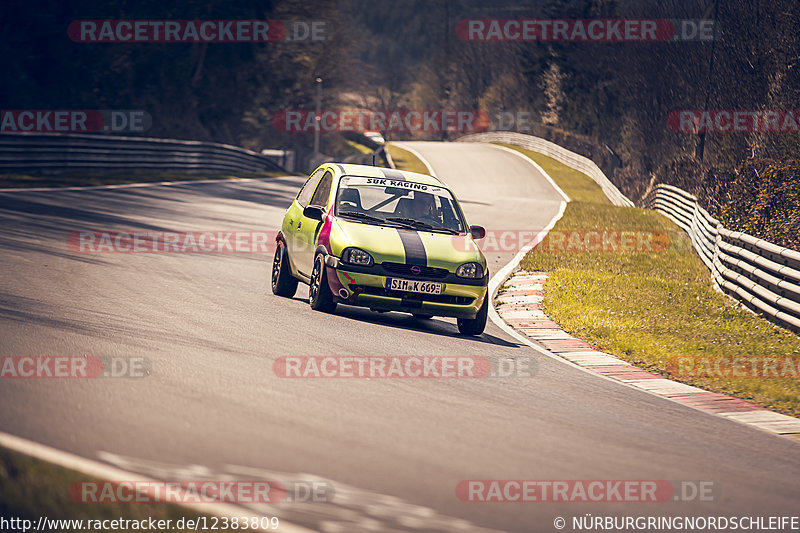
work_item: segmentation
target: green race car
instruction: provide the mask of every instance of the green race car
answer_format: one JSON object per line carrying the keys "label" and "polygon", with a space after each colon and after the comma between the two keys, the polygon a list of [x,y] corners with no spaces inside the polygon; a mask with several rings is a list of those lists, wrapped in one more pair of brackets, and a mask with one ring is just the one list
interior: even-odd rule
{"label": "green race car", "polygon": [[312,173],[285,214],[281,230],[277,235],[271,282],[273,294],[287,297],[294,296],[299,281],[309,284],[309,301],[313,309],[332,313],[338,303],[366,307],[378,311],[397,311],[410,313],[419,318],[442,316],[457,318],[459,332],[478,336],[485,328],[488,306],[487,289],[489,277],[485,258],[475,242],[486,235],[481,226],[468,226],[456,198],[444,184],[432,176],[371,166],[325,163]]}

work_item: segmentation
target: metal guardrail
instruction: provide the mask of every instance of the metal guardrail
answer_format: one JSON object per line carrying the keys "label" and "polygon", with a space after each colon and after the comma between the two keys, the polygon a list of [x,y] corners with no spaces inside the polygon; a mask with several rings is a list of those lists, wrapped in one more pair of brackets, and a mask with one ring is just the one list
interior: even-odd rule
{"label": "metal guardrail", "polygon": [[42,172],[55,173],[69,171],[153,170],[241,172],[284,171],[281,167],[266,157],[255,152],[234,146],[209,142],[83,134],[33,133],[0,133],[0,172]]}
{"label": "metal guardrail", "polygon": [[591,159],[566,149],[554,143],[538,137],[514,132],[485,132],[466,135],[456,140],[460,142],[491,142],[511,144],[546,155],[560,162],[585,174],[596,182],[613,205],[633,207],[634,203],[618,190],[616,186],[608,179],[602,171]]}
{"label": "metal guardrail", "polygon": [[800,332],[800,252],[779,246],[744,233],[728,230],[697,203],[696,197],[674,186],[659,183],[644,197],[644,205],[662,213],[672,220],[689,234],[695,249],[711,272],[715,286],[781,325]]}
{"label": "metal guardrail", "polygon": [[295,167],[296,153],[294,150],[264,149],[261,149],[260,155],[266,157],[284,169],[289,172],[294,172]]}
{"label": "metal guardrail", "polygon": [[[777,245],[741,232],[730,231],[698,204],[696,197],[674,186],[659,183],[645,196],[644,206],[661,212],[689,234],[694,248],[710,272],[716,288],[725,292],[778,324],[795,331],[800,331],[800,252]],[[594,162],[545,139],[513,132],[485,132],[461,137],[457,141],[470,142],[495,142],[516,145],[546,155],[591,177],[615,206],[631,206],[635,205],[613,185]]]}

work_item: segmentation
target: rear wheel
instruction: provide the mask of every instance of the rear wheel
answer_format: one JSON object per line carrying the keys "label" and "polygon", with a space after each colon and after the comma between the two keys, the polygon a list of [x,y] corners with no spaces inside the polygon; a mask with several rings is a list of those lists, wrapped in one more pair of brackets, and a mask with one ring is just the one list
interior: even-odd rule
{"label": "rear wheel", "polygon": [[292,276],[287,254],[283,243],[278,241],[273,261],[271,280],[271,285],[273,294],[284,297],[290,298],[294,296],[297,290],[298,280]]}
{"label": "rear wheel", "polygon": [[413,313],[414,318],[421,320],[426,320],[431,319],[434,315],[415,313]]}
{"label": "rear wheel", "polygon": [[475,319],[458,319],[457,322],[458,328],[460,333],[466,335],[479,335],[483,333],[487,321],[488,311],[488,303],[489,297],[487,293],[484,299],[483,304],[477,314]]}
{"label": "rear wheel", "polygon": [[309,292],[309,302],[312,309],[329,313],[334,311],[337,305],[330,290],[327,278],[327,274],[322,255],[317,255],[311,277]]}

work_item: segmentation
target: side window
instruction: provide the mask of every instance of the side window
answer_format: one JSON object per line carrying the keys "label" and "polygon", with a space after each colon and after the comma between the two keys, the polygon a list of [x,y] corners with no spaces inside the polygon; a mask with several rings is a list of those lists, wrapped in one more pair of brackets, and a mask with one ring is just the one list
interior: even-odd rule
{"label": "side window", "polygon": [[333,177],[332,173],[328,170],[323,177],[312,198],[309,205],[322,206],[326,207],[330,195]]}
{"label": "side window", "polygon": [[304,209],[308,204],[312,194],[324,171],[324,169],[317,169],[309,178],[301,189],[297,196],[297,200]]}

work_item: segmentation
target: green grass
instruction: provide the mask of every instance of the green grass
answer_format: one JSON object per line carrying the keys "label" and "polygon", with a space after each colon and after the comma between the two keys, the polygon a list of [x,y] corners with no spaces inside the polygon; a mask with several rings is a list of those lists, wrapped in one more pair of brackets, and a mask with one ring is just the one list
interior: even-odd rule
{"label": "green grass", "polygon": [[241,173],[234,175],[224,173],[131,171],[129,172],[86,172],[82,173],[74,172],[52,175],[0,174],[0,188],[58,187],[91,186],[170,181],[189,181],[215,179],[257,178],[274,177],[292,174],[287,172],[265,172]]}
{"label": "green grass", "polygon": [[786,414],[800,417],[800,380],[787,378],[696,378],[671,375],[667,372],[668,359],[678,357],[784,357],[800,358],[800,338],[751,313],[713,289],[709,271],[694,251],[687,235],[667,218],[655,211],[611,205],[594,182],[586,176],[542,155],[520,150],[540,164],[573,200],[553,230],[635,230],[664,232],[669,238],[669,247],[658,253],[595,253],[554,251],[546,240],[524,258],[520,266],[526,270],[550,272],[545,288],[544,311],[568,332],[591,343],[599,349],[653,372],[709,390],[745,399]]}
{"label": "green grass", "polygon": [[[40,516],[55,519],[114,519],[118,518],[139,520],[151,517],[155,520],[173,520],[172,525],[180,518],[195,519],[200,515],[188,509],[167,503],[130,503],[108,504],[80,503],[72,501],[68,492],[71,483],[83,481],[98,481],[83,474],[59,467],[4,448],[0,448],[0,517],[15,517],[33,521],[34,528]],[[58,531],[77,531],[73,529],[64,529]]]}
{"label": "green grass", "polygon": [[429,171],[423,162],[416,156],[412,153],[406,150],[391,144],[387,144],[387,149],[398,169],[424,174],[428,174]]}

